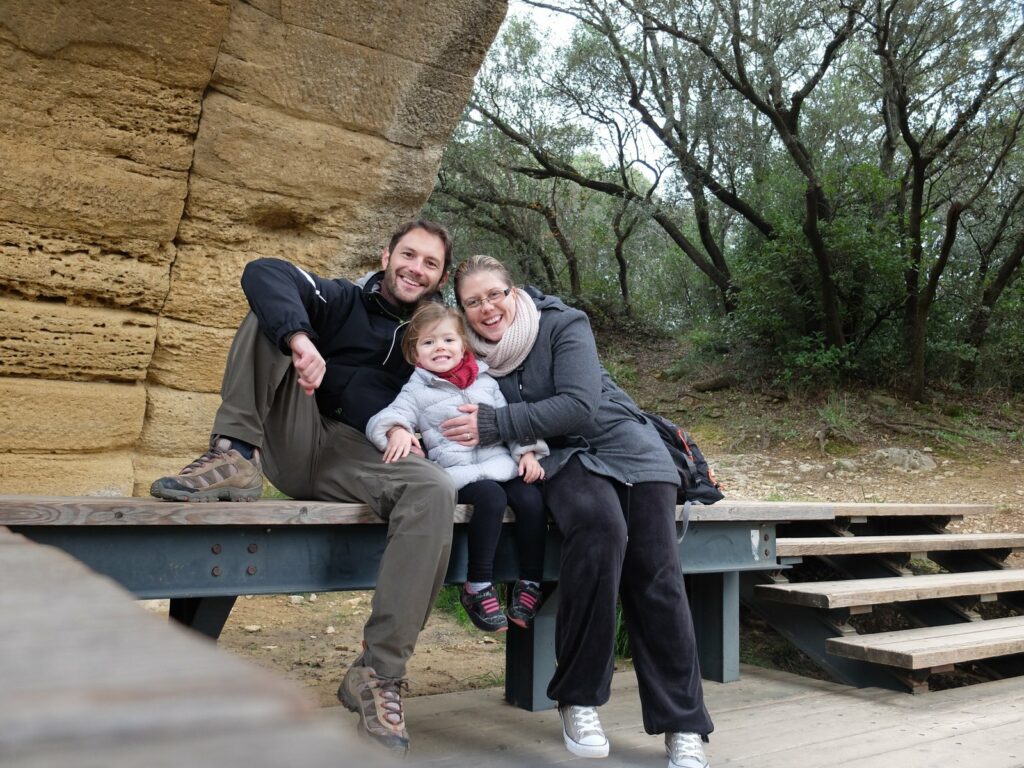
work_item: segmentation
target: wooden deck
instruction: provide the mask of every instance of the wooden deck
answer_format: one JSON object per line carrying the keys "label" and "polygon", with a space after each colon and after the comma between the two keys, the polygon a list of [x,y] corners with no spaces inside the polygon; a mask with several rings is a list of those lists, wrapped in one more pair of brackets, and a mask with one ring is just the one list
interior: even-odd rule
{"label": "wooden deck", "polygon": [[[859,689],[746,666],[739,681],[726,684],[704,682],[707,703],[717,728],[706,748],[712,768],[873,768],[884,766],[915,768],[963,766],[970,768],[1018,768],[1024,764],[1024,680],[1017,678],[917,696],[874,688]],[[558,716],[553,712],[529,713],[502,703],[500,688],[408,699],[407,718],[413,745],[407,764],[440,768],[520,768],[569,764],[607,768],[666,768],[660,738],[643,733],[635,676],[629,671],[616,674],[611,701],[600,712],[612,745],[610,757],[599,762],[572,757],[562,745]]]}

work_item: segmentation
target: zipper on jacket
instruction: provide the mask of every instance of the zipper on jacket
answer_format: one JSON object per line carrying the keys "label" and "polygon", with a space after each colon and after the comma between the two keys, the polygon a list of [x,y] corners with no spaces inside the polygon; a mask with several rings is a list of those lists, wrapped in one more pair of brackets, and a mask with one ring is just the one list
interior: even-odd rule
{"label": "zipper on jacket", "polygon": [[391,344],[382,365],[386,367],[391,354],[394,350],[397,339],[397,334],[403,327],[409,323],[409,320],[405,320],[400,322],[394,329]]}

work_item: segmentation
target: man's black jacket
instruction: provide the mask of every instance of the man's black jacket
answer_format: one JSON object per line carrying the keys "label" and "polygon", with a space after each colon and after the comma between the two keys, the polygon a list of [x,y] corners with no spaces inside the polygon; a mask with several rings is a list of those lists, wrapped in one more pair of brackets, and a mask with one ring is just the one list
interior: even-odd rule
{"label": "man's black jacket", "polygon": [[246,265],[241,280],[243,290],[264,334],[285,354],[291,355],[288,339],[299,330],[307,333],[326,361],[326,372],[322,383],[316,392],[317,404],[321,413],[363,431],[370,417],[391,403],[414,369],[402,358],[401,343],[410,308],[395,306],[386,301],[378,289],[383,273],[376,273],[361,287],[345,279],[323,279],[281,259],[258,259]]}

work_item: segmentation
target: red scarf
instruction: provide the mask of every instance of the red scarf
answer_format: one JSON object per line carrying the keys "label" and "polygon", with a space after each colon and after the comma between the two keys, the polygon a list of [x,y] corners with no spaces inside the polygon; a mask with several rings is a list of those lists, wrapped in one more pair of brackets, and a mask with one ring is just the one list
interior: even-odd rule
{"label": "red scarf", "polygon": [[442,373],[435,373],[436,376],[452,383],[460,389],[465,389],[471,385],[478,377],[478,365],[475,357],[470,350],[466,350],[463,358],[454,368]]}

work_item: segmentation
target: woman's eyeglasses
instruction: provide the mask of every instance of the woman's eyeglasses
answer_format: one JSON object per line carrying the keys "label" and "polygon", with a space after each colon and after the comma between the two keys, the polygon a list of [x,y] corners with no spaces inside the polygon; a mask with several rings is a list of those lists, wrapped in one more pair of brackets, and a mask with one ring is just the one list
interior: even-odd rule
{"label": "woman's eyeglasses", "polygon": [[475,309],[482,306],[484,302],[494,305],[502,299],[508,296],[512,289],[512,287],[502,289],[496,289],[489,291],[484,297],[471,297],[460,301],[464,309]]}

